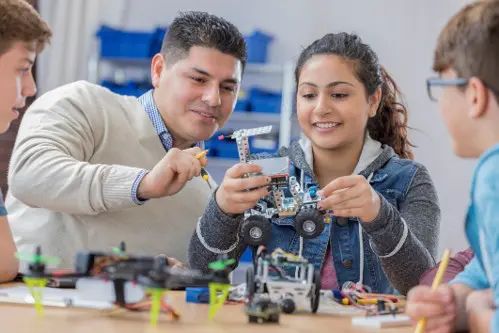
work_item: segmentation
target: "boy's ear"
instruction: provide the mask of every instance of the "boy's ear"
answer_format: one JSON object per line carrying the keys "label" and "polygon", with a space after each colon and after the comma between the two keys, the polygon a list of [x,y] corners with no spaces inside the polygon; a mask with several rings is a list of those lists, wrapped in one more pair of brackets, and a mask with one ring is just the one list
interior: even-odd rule
{"label": "boy's ear", "polygon": [[475,77],[469,78],[468,86],[466,90],[466,100],[469,106],[469,114],[470,118],[475,119],[484,116],[486,112],[488,106],[489,100],[488,101],[489,96],[487,88],[481,80]]}

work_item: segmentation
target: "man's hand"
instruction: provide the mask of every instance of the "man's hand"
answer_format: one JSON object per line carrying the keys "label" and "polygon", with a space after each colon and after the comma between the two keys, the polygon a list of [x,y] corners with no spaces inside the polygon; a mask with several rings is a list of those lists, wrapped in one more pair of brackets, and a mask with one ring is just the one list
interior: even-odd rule
{"label": "man's hand", "polygon": [[160,162],[143,178],[139,185],[137,193],[138,198],[143,200],[148,199],[169,196],[176,194],[184,187],[186,183],[194,177],[199,176],[201,172],[201,167],[207,165],[207,160],[205,156],[198,160],[195,156],[203,151],[199,147],[182,150],[175,148],[170,149]]}
{"label": "man's hand", "polygon": [[241,214],[246,210],[254,207],[258,200],[269,194],[268,186],[271,180],[270,177],[262,175],[246,178],[242,178],[245,174],[254,173],[258,173],[262,171],[261,166],[254,164],[240,163],[228,169],[222,182],[216,193],[216,201],[221,210],[225,213],[230,215]]}
{"label": "man's hand", "polygon": [[451,287],[447,284],[441,286],[434,291],[428,286],[418,286],[410,290],[408,294],[406,308],[406,313],[411,319],[415,326],[421,318],[426,318],[426,326],[425,333],[447,333],[454,332],[455,322],[457,315],[457,308],[455,296]]}
{"label": "man's hand", "polygon": [[167,259],[168,265],[169,267],[173,269],[186,270],[187,268],[187,266],[182,262],[172,257],[169,257],[164,254],[161,254],[156,257],[162,257]]}

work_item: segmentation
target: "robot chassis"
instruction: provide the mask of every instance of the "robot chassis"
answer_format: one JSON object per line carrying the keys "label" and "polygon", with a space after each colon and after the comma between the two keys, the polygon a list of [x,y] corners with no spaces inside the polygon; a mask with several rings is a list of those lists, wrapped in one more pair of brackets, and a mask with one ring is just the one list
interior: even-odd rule
{"label": "robot chassis", "polygon": [[[312,186],[305,191],[294,176],[289,176],[289,157],[275,157],[251,159],[248,137],[270,133],[273,126],[266,126],[250,129],[243,129],[233,132],[229,137],[236,140],[240,162],[261,165],[265,174],[271,178],[269,195],[263,198],[251,209],[247,210],[244,214],[244,220],[241,226],[244,241],[248,244],[255,246],[264,245],[270,239],[272,230],[270,219],[275,218],[295,217],[294,225],[298,235],[306,239],[315,238],[321,234],[325,227],[325,223],[330,223],[331,218],[317,208],[317,204],[322,198],[318,195],[316,186]],[[244,177],[258,176],[262,174],[248,174]]]}

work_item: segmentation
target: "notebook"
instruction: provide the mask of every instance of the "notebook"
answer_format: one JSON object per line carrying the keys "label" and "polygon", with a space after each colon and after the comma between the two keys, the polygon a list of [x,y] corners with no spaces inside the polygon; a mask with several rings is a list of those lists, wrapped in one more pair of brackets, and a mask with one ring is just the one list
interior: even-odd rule
{"label": "notebook", "polygon": [[394,316],[390,314],[390,315],[369,316],[357,317],[352,318],[352,326],[358,326],[376,328],[394,327],[411,326],[411,322],[408,316],[404,315],[397,314]]}
{"label": "notebook", "polygon": [[[109,302],[84,300],[80,297],[78,291],[73,289],[44,288],[42,304],[45,306],[60,307],[72,307],[96,309],[102,310],[107,309],[113,309],[113,304]],[[33,298],[27,287],[22,285],[0,289],[0,303],[32,304],[34,304]]]}

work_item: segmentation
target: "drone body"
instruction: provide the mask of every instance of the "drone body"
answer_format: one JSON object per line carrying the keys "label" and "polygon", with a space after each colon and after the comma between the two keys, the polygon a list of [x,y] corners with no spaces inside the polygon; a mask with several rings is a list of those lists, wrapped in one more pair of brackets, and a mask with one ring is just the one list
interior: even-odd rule
{"label": "drone body", "polygon": [[[165,295],[168,290],[187,287],[210,287],[210,320],[226,300],[230,286],[228,265],[234,264],[234,260],[228,260],[224,257],[217,261],[210,264],[211,271],[207,274],[196,271],[184,269],[172,269],[168,263],[168,259],[164,256],[136,256],[125,253],[126,247],[122,241],[119,248],[114,248],[113,252],[81,251],[76,254],[74,271],[69,273],[47,272],[46,263],[51,262],[57,262],[57,258],[44,257],[41,253],[41,246],[37,247],[34,255],[16,254],[19,259],[30,261],[27,274],[24,275],[24,280],[28,286],[35,302],[35,307],[39,314],[43,313],[42,298],[42,291],[50,278],[67,277],[102,280],[113,284],[114,294],[113,304],[121,308],[136,311],[148,307],[150,311],[150,318],[152,326],[157,323],[161,309],[165,310],[175,319],[179,319],[179,314],[164,301]],[[130,302],[126,297],[127,283],[143,288],[145,294],[150,295],[150,301],[145,303]]]}

